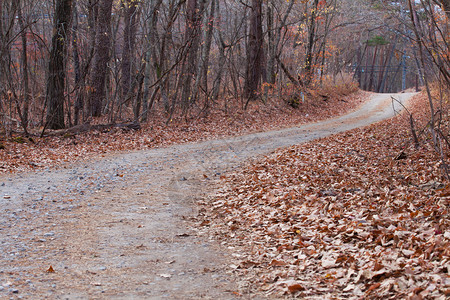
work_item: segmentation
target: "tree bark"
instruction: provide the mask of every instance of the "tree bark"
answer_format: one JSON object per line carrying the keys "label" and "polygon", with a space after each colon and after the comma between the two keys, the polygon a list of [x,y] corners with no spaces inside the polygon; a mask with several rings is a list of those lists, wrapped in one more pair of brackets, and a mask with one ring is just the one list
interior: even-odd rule
{"label": "tree bark", "polygon": [[60,129],[65,127],[64,120],[64,103],[65,97],[64,93],[65,85],[65,62],[67,55],[67,50],[69,26],[71,16],[72,4],[72,0],[58,0],[56,4],[54,24],[54,34],[52,40],[52,45],[49,59],[46,98],[47,104],[48,106],[46,119],[47,127],[51,129]]}
{"label": "tree bark", "polygon": [[22,8],[19,0],[18,1],[18,22],[20,27],[21,33],[22,49],[21,58],[22,70],[23,92],[23,107],[18,111],[20,112],[21,124],[26,134],[27,134],[28,121],[29,106],[30,98],[29,79],[28,72],[27,41],[27,32],[23,16]]}
{"label": "tree bark", "polygon": [[317,12],[319,0],[314,0],[313,7],[311,13],[309,28],[309,32],[308,39],[307,49],[305,61],[305,73],[306,77],[304,81],[307,86],[312,80],[314,70],[313,69],[313,61],[312,63],[313,55],[313,50],[315,42],[316,36],[316,22]]}
{"label": "tree bark", "polygon": [[73,14],[72,37],[72,52],[74,68],[75,78],[75,85],[78,92],[75,102],[74,109],[74,125],[78,125],[80,117],[80,112],[82,112],[83,106],[83,102],[82,91],[80,91],[81,76],[80,61],[78,46],[78,13],[77,4],[74,0]]}
{"label": "tree bark", "polygon": [[[158,63],[158,57],[156,52],[157,46],[157,28],[158,16],[159,8],[162,3],[162,0],[153,0],[150,2],[150,6],[148,14],[146,47],[145,58],[146,67],[145,72],[144,83],[143,102],[143,106],[142,121],[146,121],[148,117],[148,112],[153,104],[153,100],[156,96],[156,93],[154,92],[150,101],[150,104],[148,101],[150,93],[150,83],[153,67],[157,70],[156,75],[157,80],[161,79],[160,78],[161,69]],[[160,85],[157,89],[161,89]]]}
{"label": "tree bark", "polygon": [[198,57],[198,50],[200,43],[201,32],[200,30],[204,6],[204,0],[187,0],[186,19],[185,42],[187,46],[186,60],[183,65],[181,75],[182,85],[181,102],[184,113],[186,113],[191,104],[191,90],[192,80],[196,73],[196,69]]}
{"label": "tree bark", "polygon": [[[220,28],[216,28],[217,40],[217,44],[219,51],[218,65],[218,69],[215,80],[214,81],[212,91],[212,98],[215,102],[218,99],[222,80],[222,77],[225,70],[225,66],[226,60],[225,50],[226,46]],[[219,0],[215,0],[214,3],[216,7],[215,9],[218,15],[220,12],[220,2]]]}
{"label": "tree bark", "polygon": [[[208,15],[206,7],[204,10],[205,17],[203,17],[203,28],[206,29],[204,33],[203,42],[201,50],[201,54],[199,62],[198,61],[197,71],[194,89],[194,103],[199,96],[201,88],[206,94],[208,91],[208,74],[209,60],[211,48],[215,15],[215,0],[211,0],[210,3],[211,7]],[[205,105],[208,106],[208,99],[206,99]]]}
{"label": "tree bark", "polygon": [[122,75],[121,79],[122,97],[123,99],[128,93],[130,88],[131,80],[132,69],[134,64],[132,60],[134,54],[135,46],[136,24],[136,15],[138,2],[131,0],[125,0],[125,17],[124,24],[125,22],[124,34],[123,49],[121,69]]}
{"label": "tree bark", "polygon": [[372,65],[368,87],[368,91],[373,91],[373,88],[372,88],[374,80],[375,74],[375,66],[377,55],[378,49],[378,45],[376,45],[375,48],[373,56]]}
{"label": "tree bark", "polygon": [[250,16],[250,20],[248,49],[245,88],[245,98],[248,99],[246,106],[247,106],[250,100],[256,99],[260,85],[261,80],[263,56],[263,51],[262,44],[263,46],[262,23],[262,0],[252,0],[252,4]]}
{"label": "tree bark", "polygon": [[384,93],[386,90],[386,82],[390,71],[390,67],[392,60],[393,56],[394,56],[397,43],[399,36],[400,35],[396,34],[394,41],[391,47],[390,48],[387,61],[385,65],[385,67],[388,66],[383,74],[383,75],[378,91],[380,93]]}
{"label": "tree bark", "polygon": [[94,117],[101,116],[103,104],[106,97],[106,92],[105,88],[108,69],[107,65],[110,59],[111,31],[110,24],[111,26],[111,16],[113,0],[100,0],[98,10],[98,15],[96,27],[95,50],[94,49],[93,67],[91,77],[91,89],[89,95],[89,105],[90,115]]}
{"label": "tree bark", "polygon": [[275,45],[275,40],[274,19],[274,3],[272,2],[267,4],[267,28],[268,42],[267,53],[268,57],[267,62],[267,76],[266,81],[270,84],[274,84],[276,76],[275,73],[275,57],[277,51]]}

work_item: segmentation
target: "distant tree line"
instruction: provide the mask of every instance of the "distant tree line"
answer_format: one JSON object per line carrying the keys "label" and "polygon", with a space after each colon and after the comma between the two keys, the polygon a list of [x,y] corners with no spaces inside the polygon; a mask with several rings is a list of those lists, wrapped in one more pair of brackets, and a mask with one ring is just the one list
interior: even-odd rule
{"label": "distant tree line", "polygon": [[[126,120],[144,122],[157,112],[164,113],[168,121],[176,115],[207,113],[212,106],[232,100],[245,108],[251,101],[264,100],[271,96],[307,90],[348,74],[354,77],[364,89],[382,92],[398,89],[403,68],[408,69],[407,86],[413,86],[417,81],[422,85],[424,73],[435,69],[442,80],[449,80],[448,45],[448,0],[433,1],[428,0],[408,6],[408,1],[334,0],[182,0],[61,0],[49,1],[27,0],[0,0],[0,122],[3,133],[9,134],[15,121],[26,132],[31,128],[58,129],[92,121],[115,122]],[[408,17],[412,8],[416,19]],[[415,29],[422,33],[414,35]]]}

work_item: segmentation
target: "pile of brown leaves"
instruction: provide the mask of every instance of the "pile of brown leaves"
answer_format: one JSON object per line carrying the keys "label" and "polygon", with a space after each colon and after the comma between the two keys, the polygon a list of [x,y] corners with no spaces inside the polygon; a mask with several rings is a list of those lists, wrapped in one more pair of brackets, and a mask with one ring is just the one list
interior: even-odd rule
{"label": "pile of brown leaves", "polygon": [[[251,293],[262,293],[266,296],[290,295],[310,299],[404,299],[448,299],[450,295],[450,185],[443,179],[439,159],[424,140],[419,149],[415,149],[410,141],[409,124],[406,115],[394,119],[304,144],[277,151],[263,159],[223,178],[224,189],[209,203],[205,202],[205,220],[202,224],[234,252],[235,261],[232,267]],[[416,99],[414,114],[425,122],[426,102],[423,95]]]}
{"label": "pile of brown leaves", "polygon": [[[39,138],[38,133],[30,138],[16,135],[11,138],[6,138],[0,134],[0,173],[18,172],[64,164],[112,152],[138,150],[167,146],[173,144],[220,138],[292,126],[299,124],[321,120],[343,114],[357,107],[371,95],[367,92],[359,91],[349,96],[329,98],[325,100],[311,99],[302,104],[298,109],[294,109],[279,99],[271,99],[266,103],[252,102],[247,110],[243,110],[241,104],[235,101],[223,101],[210,108],[208,116],[198,115],[187,120],[183,117],[174,117],[166,126],[167,116],[163,111],[153,111],[149,123],[142,124],[142,129],[138,131],[126,131],[122,129],[115,128],[102,132],[97,131],[73,135],[69,134],[58,137],[47,137]],[[101,120],[95,120],[97,124]]]}

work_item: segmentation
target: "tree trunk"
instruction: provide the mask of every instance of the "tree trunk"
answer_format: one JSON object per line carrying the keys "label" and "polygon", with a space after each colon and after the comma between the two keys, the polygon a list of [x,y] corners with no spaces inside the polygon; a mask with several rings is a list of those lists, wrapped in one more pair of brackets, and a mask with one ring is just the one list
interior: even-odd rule
{"label": "tree trunk", "polygon": [[125,22],[124,35],[123,48],[121,69],[122,75],[121,80],[122,98],[125,98],[129,91],[131,82],[131,75],[134,64],[132,60],[134,54],[135,46],[136,24],[136,14],[138,2],[131,0],[125,0],[125,17],[124,24]]}
{"label": "tree trunk", "polygon": [[275,84],[275,58],[276,54],[275,39],[275,31],[273,26],[274,24],[273,20],[274,16],[274,3],[272,2],[267,5],[267,28],[268,42],[267,53],[268,57],[267,62],[267,77],[266,79],[268,84]]}
{"label": "tree trunk", "polygon": [[316,33],[315,35],[316,27],[316,19],[319,0],[314,0],[313,7],[311,12],[309,28],[309,32],[307,48],[306,56],[305,61],[305,75],[306,77],[304,81],[305,85],[309,85],[311,83],[313,75],[314,70],[313,69],[313,60],[312,62],[313,56],[313,48],[315,43]]}
{"label": "tree trunk", "polygon": [[380,93],[384,93],[386,90],[386,83],[388,76],[388,75],[391,70],[390,70],[392,59],[395,53],[396,46],[399,36],[400,35],[396,34],[392,47],[390,47],[390,48],[387,61],[385,67],[386,70],[384,71],[383,75],[378,91]]}
{"label": "tree trunk", "polygon": [[[204,33],[204,41],[202,45],[200,61],[198,63],[194,91],[194,102],[196,101],[200,92],[200,87],[206,94],[208,91],[208,74],[209,60],[212,41],[214,21],[215,15],[215,0],[211,0],[211,6],[210,11],[207,17],[207,9],[204,10],[205,15],[202,27],[207,29]],[[206,101],[206,105],[208,105],[208,98]]]}
{"label": "tree trunk", "polygon": [[377,54],[378,49],[378,45],[376,45],[375,48],[373,56],[372,67],[370,75],[370,77],[367,91],[373,91],[373,83],[375,75],[375,70],[376,66],[375,66]]}
{"label": "tree trunk", "polygon": [[198,0],[188,0],[187,2],[186,15],[187,13],[186,20],[185,41],[187,49],[186,60],[182,67],[181,76],[182,84],[181,103],[185,114],[191,104],[191,89],[192,79],[195,75],[198,57],[198,50],[200,43],[200,27],[204,6],[204,0],[196,1]]}
{"label": "tree trunk", "polygon": [[72,52],[74,68],[75,78],[75,84],[77,91],[77,96],[75,101],[74,110],[74,125],[78,125],[80,118],[80,112],[82,112],[83,106],[83,101],[82,92],[80,89],[81,77],[80,60],[78,46],[78,13],[77,4],[75,0],[73,10],[72,40]]}
{"label": "tree trunk", "polygon": [[245,86],[245,97],[247,100],[246,107],[250,100],[256,99],[258,92],[261,80],[263,56],[263,51],[262,44],[263,46],[262,23],[262,0],[252,0],[252,4],[250,18],[250,25],[249,29],[247,59],[246,77]]}
{"label": "tree trunk", "polygon": [[362,60],[361,47],[358,47],[356,51],[356,67],[354,77],[356,77],[356,79],[360,87],[362,87],[362,86],[361,65]]}
{"label": "tree trunk", "polygon": [[21,124],[26,134],[27,133],[29,108],[30,96],[29,82],[28,71],[27,45],[27,30],[26,30],[21,6],[19,0],[18,1],[18,20],[21,32],[22,49],[21,58],[22,70],[23,92],[23,106],[20,110],[20,105],[18,106],[21,120]]}
{"label": "tree trunk", "polygon": [[[212,98],[215,102],[218,99],[222,80],[222,77],[225,70],[226,57],[225,52],[226,45],[225,44],[220,28],[216,28],[217,38],[217,44],[219,51],[218,65],[218,69],[215,80],[214,81],[212,91]],[[213,1],[215,2],[216,10],[219,15],[220,12],[220,1],[218,0]]]}
{"label": "tree trunk", "polygon": [[69,26],[71,16],[72,4],[72,0],[58,0],[56,4],[54,24],[54,34],[52,40],[52,45],[49,59],[47,85],[46,98],[47,104],[48,106],[46,119],[47,127],[51,129],[60,129],[64,128],[64,107],[65,73],[65,62],[67,55],[67,50]]}
{"label": "tree trunk", "polygon": [[89,94],[89,105],[90,115],[94,117],[102,116],[102,107],[105,100],[106,94],[105,88],[108,69],[107,65],[110,59],[111,29],[110,27],[111,23],[111,16],[113,0],[100,0],[98,10],[98,15],[96,27],[95,50],[94,49],[93,67],[91,77],[91,90]]}
{"label": "tree trunk", "polygon": [[[273,84],[276,83],[276,67],[277,67],[276,63],[280,60],[280,56],[283,50],[283,44],[280,45],[282,37],[282,31],[286,26],[287,21],[290,14],[296,1],[289,1],[289,5],[283,18],[281,22],[278,27],[273,29],[274,33],[273,36],[274,41],[272,46],[270,46],[271,42],[269,36],[269,51],[272,51],[269,54],[267,68],[268,78],[268,82]],[[273,18],[274,11],[276,10],[275,6],[272,6],[271,13]],[[281,76],[283,73],[278,74]],[[281,82],[281,80],[278,81]]]}
{"label": "tree trunk", "polygon": [[147,24],[147,36],[146,43],[147,41],[145,56],[145,61],[146,65],[144,81],[143,106],[142,121],[146,121],[148,117],[148,112],[153,104],[153,100],[156,96],[156,93],[154,92],[150,101],[150,103],[148,103],[150,92],[150,83],[151,75],[153,68],[157,70],[156,74],[158,75],[156,77],[158,81],[160,78],[161,69],[158,63],[158,57],[156,52],[157,46],[157,38],[156,40],[157,30],[158,14],[160,5],[162,4],[162,0],[152,0],[150,3],[149,16]]}
{"label": "tree trunk", "polygon": [[386,46],[382,46],[380,50],[379,59],[379,67],[377,77],[378,77],[376,83],[374,87],[374,92],[378,92],[379,93],[380,91],[382,79],[386,67],[387,59],[386,50]]}

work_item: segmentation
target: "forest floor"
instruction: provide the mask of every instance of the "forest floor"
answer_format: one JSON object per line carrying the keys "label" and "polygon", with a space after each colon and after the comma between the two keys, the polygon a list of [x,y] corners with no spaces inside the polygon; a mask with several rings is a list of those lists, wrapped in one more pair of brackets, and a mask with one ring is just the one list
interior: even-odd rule
{"label": "forest floor", "polygon": [[[26,171],[43,169],[96,157],[102,154],[142,150],[165,147],[175,144],[203,141],[285,128],[338,116],[354,109],[370,97],[370,93],[361,90],[346,96],[334,94],[324,100],[310,99],[295,109],[276,98],[271,98],[264,104],[260,102],[251,102],[247,110],[242,109],[243,104],[233,101],[224,101],[215,105],[206,116],[201,113],[186,118],[178,116],[167,122],[167,117],[164,111],[155,110],[151,112],[148,123],[142,124],[142,129],[137,131],[130,131],[120,128],[113,128],[101,131],[84,132],[76,135],[69,134],[39,137],[41,132],[34,130],[34,136],[27,138],[20,133],[14,134],[12,138],[6,138],[0,133],[0,173],[16,173]],[[106,123],[106,120],[95,120],[99,122]]]}
{"label": "forest floor", "polygon": [[[203,202],[202,218],[199,222],[208,234],[232,249],[234,275],[241,280],[241,291],[262,297],[294,297],[308,299],[450,299],[450,186],[442,171],[450,155],[448,145],[443,144],[443,158],[434,150],[431,136],[428,130],[429,108],[426,95],[418,94],[408,106],[413,116],[419,145],[414,146],[408,114],[404,112],[393,118],[367,126],[278,150],[233,172],[229,172],[220,181],[220,190]],[[448,133],[448,118],[444,115],[440,130]]]}
{"label": "forest floor", "polygon": [[[270,128],[288,126],[292,121],[324,119],[324,114],[297,113],[297,119],[288,114],[274,125],[264,118],[249,120],[236,116],[223,118],[221,123],[179,126],[168,132],[154,126],[155,136],[117,131],[106,134],[71,136],[24,143],[5,141],[1,159],[3,170],[9,173],[0,176],[1,205],[0,226],[1,239],[0,298],[81,299],[165,298],[170,299],[203,298],[226,299],[244,297],[275,297],[293,294],[303,297],[331,295],[361,297],[381,288],[389,293],[442,296],[448,294],[448,186],[441,180],[436,159],[418,157],[417,151],[398,161],[393,160],[408,138],[404,130],[386,121],[365,129],[355,129],[393,116],[391,95],[374,95],[355,111],[341,117],[297,127],[193,143],[177,144],[181,141],[208,139],[228,135],[228,129],[207,129],[212,125],[254,132]],[[284,207],[279,199],[304,197],[310,206],[298,205],[311,217],[335,210],[348,219],[341,206],[351,206],[362,193],[374,201],[400,195],[411,186],[415,189],[398,202],[419,195],[418,201],[432,201],[423,212],[407,208],[404,213],[415,223],[425,222],[424,233],[419,236],[407,223],[401,230],[386,221],[388,210],[367,215],[362,209],[343,230],[332,215],[316,226],[314,220],[288,219],[299,214],[287,200]],[[368,251],[344,256],[333,248],[321,248],[335,238],[334,247],[354,242],[359,238],[347,227],[351,224],[368,224],[367,244],[357,246]],[[404,259],[396,263],[406,270],[387,269],[384,261],[374,259],[394,242]],[[379,170],[383,168],[391,170],[408,169],[399,190],[384,188],[389,181],[400,179]],[[344,188],[330,183],[341,175],[355,183]],[[409,281],[376,286],[379,279],[402,278],[406,275]],[[426,262],[410,262],[419,255],[416,245],[426,246]],[[350,267],[352,260],[361,261],[366,253],[368,262],[366,267]],[[303,145],[276,152],[265,158],[258,157],[279,148],[298,144]],[[392,133],[401,134],[394,144],[382,142]],[[338,102],[349,109],[360,105],[360,101]],[[374,165],[357,170],[352,164],[359,161]],[[338,203],[342,193],[354,195],[354,199]],[[382,236],[378,245],[369,240],[370,234]],[[397,94],[397,98],[405,102],[414,94]],[[312,140],[347,130],[352,131],[316,141]],[[339,158],[349,163],[347,167],[337,167]],[[84,159],[69,164],[75,154]],[[255,161],[242,169],[239,165],[248,160]],[[337,234],[326,236],[327,232],[339,227]],[[355,272],[340,276],[344,268]],[[354,178],[345,173],[346,168],[354,172]],[[306,271],[308,275],[300,278],[297,272]],[[293,196],[283,189],[294,190]],[[284,220],[288,229],[280,227]],[[29,173],[30,168],[42,169]],[[125,150],[110,154],[111,150]],[[255,222],[261,216],[261,224]]]}

